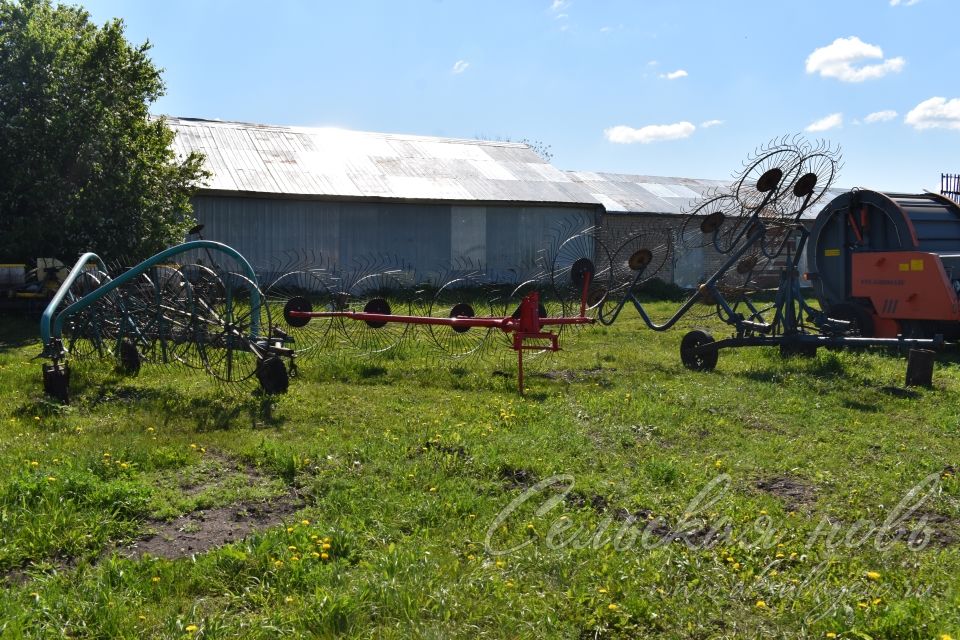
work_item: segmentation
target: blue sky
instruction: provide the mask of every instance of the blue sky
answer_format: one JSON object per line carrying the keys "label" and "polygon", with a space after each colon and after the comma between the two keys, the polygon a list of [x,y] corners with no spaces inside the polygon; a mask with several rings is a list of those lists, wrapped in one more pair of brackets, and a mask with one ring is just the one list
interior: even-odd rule
{"label": "blue sky", "polygon": [[112,17],[124,18],[129,40],[153,43],[152,59],[164,69],[168,92],[152,110],[171,115],[427,135],[541,140],[552,147],[553,163],[559,168],[724,179],[754,147],[773,137],[818,129],[805,135],[824,138],[843,148],[845,163],[838,184],[901,191],[937,190],[940,172],[960,172],[960,86],[956,82],[960,45],[953,22],[957,0],[710,1],[688,0],[340,1],[167,0],[160,2],[89,0],[81,3],[99,24]]}

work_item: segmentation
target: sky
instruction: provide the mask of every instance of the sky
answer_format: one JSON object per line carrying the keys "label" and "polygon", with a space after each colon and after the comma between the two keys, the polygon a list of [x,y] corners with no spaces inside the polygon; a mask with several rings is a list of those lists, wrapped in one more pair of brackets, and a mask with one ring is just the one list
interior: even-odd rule
{"label": "sky", "polygon": [[82,0],[96,23],[122,18],[129,41],[152,43],[151,59],[164,70],[167,92],[150,110],[159,114],[283,125],[338,127],[359,130],[461,138],[526,139],[549,145],[553,164],[561,169],[717,179],[728,178],[754,149],[775,137],[797,133],[841,147],[845,161],[837,185],[907,192],[939,189],[940,173],[960,173],[960,89],[954,73],[960,65],[960,44],[953,21],[957,0],[472,0],[271,0],[163,0]]}

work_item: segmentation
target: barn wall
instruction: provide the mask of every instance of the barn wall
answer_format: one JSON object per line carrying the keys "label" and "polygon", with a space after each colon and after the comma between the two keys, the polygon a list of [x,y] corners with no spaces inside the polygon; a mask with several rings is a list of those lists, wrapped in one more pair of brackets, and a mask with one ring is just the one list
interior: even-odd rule
{"label": "barn wall", "polygon": [[264,268],[293,252],[311,256],[314,261],[348,267],[357,260],[376,255],[396,257],[408,263],[422,274],[446,269],[450,266],[483,269],[492,275],[511,276],[510,271],[531,269],[560,227],[592,225],[596,216],[594,208],[531,206],[524,207],[372,202],[333,202],[201,195],[194,198],[194,216],[205,225],[205,238],[222,242],[236,248],[257,268]]}

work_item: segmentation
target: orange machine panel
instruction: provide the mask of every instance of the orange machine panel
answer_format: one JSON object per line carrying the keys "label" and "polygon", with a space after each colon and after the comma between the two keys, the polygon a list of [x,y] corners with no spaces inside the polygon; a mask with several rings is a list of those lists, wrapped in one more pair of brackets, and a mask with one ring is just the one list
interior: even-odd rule
{"label": "orange machine panel", "polygon": [[887,252],[853,253],[852,258],[851,289],[853,297],[870,299],[879,318],[960,321],[960,307],[957,296],[937,254],[924,252],[901,251]]}

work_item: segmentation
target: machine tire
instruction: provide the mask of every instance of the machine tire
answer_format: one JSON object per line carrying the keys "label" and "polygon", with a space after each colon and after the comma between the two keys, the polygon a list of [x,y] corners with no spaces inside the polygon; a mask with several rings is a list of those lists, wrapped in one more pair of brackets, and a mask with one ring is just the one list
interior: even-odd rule
{"label": "machine tire", "polygon": [[681,341],[680,352],[681,361],[686,368],[696,371],[711,371],[715,369],[718,359],[718,349],[707,349],[697,354],[696,350],[700,347],[715,342],[712,335],[702,330],[694,330],[687,333]]}
{"label": "machine tire", "polygon": [[830,318],[849,322],[853,324],[853,330],[850,335],[861,337],[873,337],[875,332],[873,318],[869,310],[862,304],[850,302],[844,302],[834,305],[832,305],[826,315]]}

